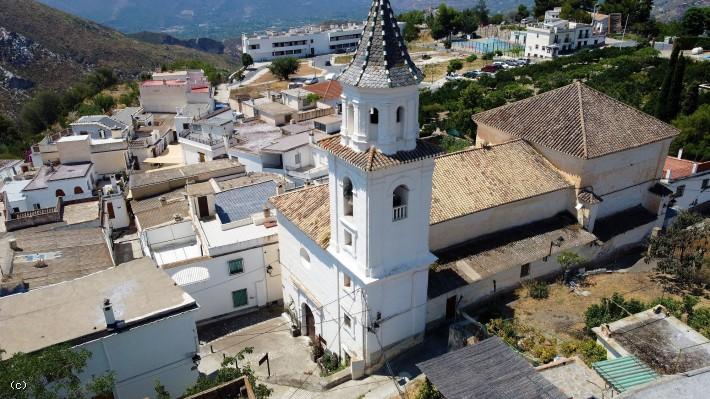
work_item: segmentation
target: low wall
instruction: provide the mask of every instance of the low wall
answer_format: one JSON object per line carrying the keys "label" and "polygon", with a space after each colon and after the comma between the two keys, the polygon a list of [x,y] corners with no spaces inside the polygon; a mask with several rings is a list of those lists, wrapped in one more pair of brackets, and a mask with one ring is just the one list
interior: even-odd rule
{"label": "low wall", "polygon": [[57,199],[57,204],[55,207],[17,213],[7,216],[5,222],[6,232],[14,231],[30,227],[59,222],[63,221],[63,203],[61,197]]}

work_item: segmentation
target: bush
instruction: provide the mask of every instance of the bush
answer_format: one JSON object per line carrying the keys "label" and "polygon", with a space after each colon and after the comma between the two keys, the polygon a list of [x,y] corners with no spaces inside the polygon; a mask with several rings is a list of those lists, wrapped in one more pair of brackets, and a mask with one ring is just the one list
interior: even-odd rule
{"label": "bush", "polygon": [[487,52],[489,53],[485,53],[482,57],[483,60],[492,60],[495,54],[492,52]]}
{"label": "bush", "polygon": [[528,283],[527,282],[526,286],[529,296],[534,299],[544,299],[548,298],[549,294],[549,288],[546,282],[540,281],[532,281]]}
{"label": "bush", "polygon": [[477,56],[476,54],[471,54],[466,58],[466,62],[472,63],[472,62],[476,61],[478,57]]}
{"label": "bush", "polygon": [[710,339],[710,308],[705,307],[695,309],[691,315],[688,320],[688,325],[706,337]]}
{"label": "bush", "polygon": [[447,68],[447,72],[450,74],[456,71],[458,71],[462,69],[464,65],[462,61],[457,59],[455,59],[450,61]]}
{"label": "bush", "polygon": [[637,300],[633,299],[627,300],[619,293],[614,293],[611,298],[602,298],[600,303],[589,306],[585,312],[585,323],[587,334],[593,335],[592,328],[599,326],[602,324],[609,323],[619,320],[628,316],[642,311],[648,309],[648,306]]}
{"label": "bush", "polygon": [[594,341],[590,339],[582,342],[579,346],[579,353],[585,363],[589,366],[599,361],[607,360],[607,352],[605,348]]}
{"label": "bush", "polygon": [[416,395],[416,399],[443,399],[443,395],[435,388],[427,378],[422,386],[419,390]]}
{"label": "bush", "polygon": [[294,73],[298,70],[299,66],[299,60],[293,57],[285,57],[283,58],[279,58],[275,60],[270,64],[268,68],[271,73],[282,80],[288,80],[290,75]]}

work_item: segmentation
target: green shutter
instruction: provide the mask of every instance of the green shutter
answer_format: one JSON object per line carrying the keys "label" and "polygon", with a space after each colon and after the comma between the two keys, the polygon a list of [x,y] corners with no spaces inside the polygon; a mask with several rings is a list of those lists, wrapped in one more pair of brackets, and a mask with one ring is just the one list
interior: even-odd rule
{"label": "green shutter", "polygon": [[234,291],[232,293],[233,305],[235,308],[244,306],[248,304],[247,291],[247,289],[240,289],[242,290]]}
{"label": "green shutter", "polygon": [[230,275],[241,273],[244,271],[243,263],[243,259],[237,259],[228,262],[229,272]]}

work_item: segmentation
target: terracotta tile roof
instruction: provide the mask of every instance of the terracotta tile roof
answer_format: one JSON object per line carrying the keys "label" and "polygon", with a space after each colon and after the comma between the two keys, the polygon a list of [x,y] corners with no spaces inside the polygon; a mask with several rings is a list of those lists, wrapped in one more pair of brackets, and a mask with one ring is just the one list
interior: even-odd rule
{"label": "terracotta tile roof", "polygon": [[142,229],[146,229],[162,225],[168,223],[172,223],[176,220],[175,215],[180,216],[183,220],[190,218],[190,213],[188,201],[180,199],[173,202],[169,202],[165,205],[160,206],[143,212],[137,213],[135,215]]}
{"label": "terracotta tile roof", "polygon": [[486,148],[476,148],[437,157],[433,180],[432,205],[430,223],[435,224],[501,205],[571,187],[569,183],[537,152],[528,144],[521,140],[518,140]]}
{"label": "terracotta tile roof", "polygon": [[584,159],[594,158],[674,137],[679,133],[677,129],[655,118],[618,101],[579,82],[510,104],[474,115],[473,121],[487,125],[532,143]]}
{"label": "terracotta tile roof", "polygon": [[385,88],[410,86],[419,84],[423,76],[410,57],[398,26],[389,0],[373,0],[370,9],[367,21],[358,45],[358,49],[352,61],[339,77],[339,81],[352,86],[368,88]]}
{"label": "terracotta tile roof", "polygon": [[673,180],[686,178],[693,175],[693,166],[697,165],[696,173],[698,173],[710,170],[710,162],[696,162],[683,159],[679,159],[675,157],[667,156],[663,170],[663,177],[665,178],[669,169],[671,172],[670,179]]}
{"label": "terracotta tile roof", "polygon": [[[430,223],[435,224],[497,206],[551,192],[573,187],[548,164],[546,160],[529,145],[520,140],[484,149],[474,149],[446,155],[437,158],[434,176]],[[330,209],[328,183],[292,192],[271,198],[271,203],[286,217],[323,248],[327,248],[330,237]]]}
{"label": "terracotta tile roof", "polygon": [[438,147],[423,141],[418,141],[417,146],[413,151],[404,151],[391,155],[387,155],[372,147],[369,151],[357,152],[346,146],[340,144],[340,135],[333,135],[317,142],[318,146],[351,164],[366,171],[374,171],[413,162],[432,157],[441,154],[442,150]]}
{"label": "terracotta tile roof", "polygon": [[323,82],[307,86],[304,86],[304,89],[308,91],[316,94],[325,100],[330,100],[339,99],[342,94],[342,86],[340,82],[336,80],[331,80]]}
{"label": "terracotta tile roof", "polygon": [[324,249],[328,246],[330,238],[330,215],[329,184],[324,184],[310,187],[277,196],[271,198],[270,201],[278,210],[281,214],[293,223],[302,231]]}

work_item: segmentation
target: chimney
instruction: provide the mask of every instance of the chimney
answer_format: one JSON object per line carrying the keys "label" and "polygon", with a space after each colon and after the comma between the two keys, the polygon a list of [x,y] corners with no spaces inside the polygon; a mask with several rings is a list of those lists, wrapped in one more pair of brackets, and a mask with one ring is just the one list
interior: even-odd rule
{"label": "chimney", "polygon": [[8,240],[9,246],[13,251],[19,251],[19,247],[18,247],[16,239],[13,238]]}
{"label": "chimney", "polygon": [[267,219],[271,216],[271,212],[269,208],[264,208],[263,211],[263,216],[266,220]]}
{"label": "chimney", "polygon": [[118,189],[116,177],[115,175],[111,175],[110,179],[111,183],[111,187],[114,193],[118,193]]}
{"label": "chimney", "polygon": [[692,168],[692,174],[696,174],[698,169],[698,163],[694,162],[693,161]]}
{"label": "chimney", "polygon": [[680,149],[679,150],[677,155],[677,159],[682,159],[683,152],[683,148],[682,148]]}
{"label": "chimney", "polygon": [[313,131],[310,131],[309,133],[309,137],[308,139],[310,144],[315,144],[315,139]]}
{"label": "chimney", "polygon": [[666,170],[666,173],[665,178],[666,180],[670,180],[671,179],[671,175],[672,171],[673,170],[670,169]]}
{"label": "chimney", "polygon": [[103,302],[103,311],[106,323],[107,328],[114,328],[116,325],[116,321],[112,306],[110,299],[106,298]]}
{"label": "chimney", "polygon": [[166,206],[167,204],[167,198],[163,196],[162,195],[159,199],[160,205],[162,206]]}

